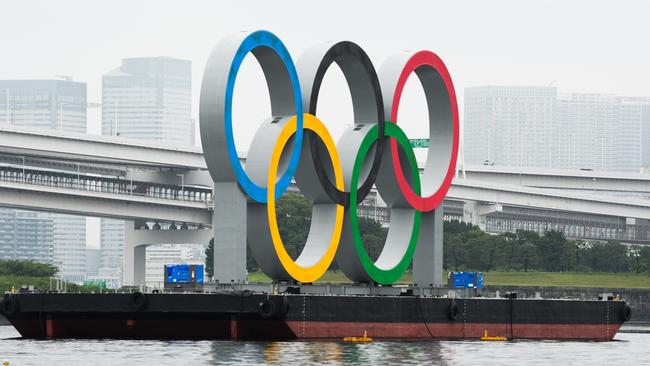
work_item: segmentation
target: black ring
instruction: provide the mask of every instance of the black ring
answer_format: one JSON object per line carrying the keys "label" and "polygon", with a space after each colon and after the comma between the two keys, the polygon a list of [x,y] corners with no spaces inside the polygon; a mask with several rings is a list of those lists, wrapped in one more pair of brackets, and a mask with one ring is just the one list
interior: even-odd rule
{"label": "black ring", "polygon": [[[325,53],[316,72],[312,86],[307,112],[316,116],[318,96],[323,79],[326,72],[332,63],[336,62],[342,71],[345,77],[352,96],[355,124],[378,123],[379,129],[379,136],[375,148],[375,153],[369,174],[358,190],[358,203],[362,202],[372,189],[377,176],[385,143],[384,125],[385,119],[381,89],[376,71],[369,57],[361,47],[351,41],[344,41],[335,44]],[[313,161],[317,176],[326,193],[336,203],[349,208],[349,192],[341,191],[332,183],[323,165],[317,139],[310,139],[310,147]]]}

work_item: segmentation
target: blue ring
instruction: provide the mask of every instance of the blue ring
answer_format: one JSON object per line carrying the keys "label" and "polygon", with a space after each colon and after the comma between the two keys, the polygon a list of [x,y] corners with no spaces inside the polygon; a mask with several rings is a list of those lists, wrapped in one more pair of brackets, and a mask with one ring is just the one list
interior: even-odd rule
{"label": "blue ring", "polygon": [[228,152],[232,169],[241,188],[254,200],[261,203],[267,203],[267,188],[259,186],[248,177],[239,160],[234,141],[232,126],[232,103],[235,80],[239,69],[246,55],[254,49],[263,46],[272,49],[281,59],[289,75],[293,89],[296,109],[297,123],[293,150],[286,170],[277,183],[275,190],[275,196],[278,200],[290,185],[299,161],[303,134],[303,113],[301,92],[296,68],[288,51],[279,38],[270,32],[261,30],[252,33],[243,40],[233,58],[228,76],[225,98],[225,134]]}

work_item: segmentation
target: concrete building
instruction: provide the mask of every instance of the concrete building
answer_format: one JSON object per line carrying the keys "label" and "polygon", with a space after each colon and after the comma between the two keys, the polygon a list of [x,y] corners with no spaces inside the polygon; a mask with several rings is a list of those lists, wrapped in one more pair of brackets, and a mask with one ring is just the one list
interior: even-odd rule
{"label": "concrete building", "polygon": [[638,172],[640,168],[650,164],[650,98],[623,97],[610,94],[582,93],[568,93],[558,94],[554,87],[468,87],[465,92],[464,141],[465,163],[472,164],[497,165],[507,167],[557,168]]}
{"label": "concrete building", "polygon": [[30,260],[43,263],[54,264],[54,253],[55,249],[53,240],[54,224],[52,218],[45,217],[36,212],[7,209],[2,209],[0,212],[0,259],[9,259]]}
{"label": "concrete building", "polygon": [[25,126],[86,133],[87,110],[86,89],[86,83],[64,80],[0,80],[0,116],[4,116],[0,120],[9,125]]}
{"label": "concrete building", "polygon": [[558,99],[558,128],[561,133],[556,134],[557,142],[557,152],[553,167],[559,168],[612,170],[613,166],[613,135],[617,112],[617,97],[609,94],[598,94],[573,93],[560,95]]}
{"label": "concrete building", "polygon": [[99,271],[100,266],[101,250],[96,248],[86,248],[86,277],[93,276],[97,276]]}
{"label": "concrete building", "polygon": [[[0,122],[9,125],[87,133],[87,92],[85,83],[68,80],[0,80],[0,117]],[[57,214],[20,212],[10,209],[0,209],[3,214],[14,218],[10,220],[27,220],[35,235],[31,234],[27,231],[22,232],[18,229],[22,224],[14,223],[15,230],[13,236],[14,246],[18,248],[30,248],[41,261],[54,264],[59,268],[59,275],[71,282],[82,282],[85,277],[85,233],[86,221],[85,217]],[[4,238],[6,234],[0,233]],[[17,259],[22,256],[17,254]]]}
{"label": "concrete building", "polygon": [[122,60],[122,65],[104,74],[102,80],[102,135],[117,135],[130,138],[164,141],[180,145],[194,145],[194,123],[191,118],[191,61],[177,59],[166,57],[155,57],[151,58],[130,58]]}
{"label": "concrete building", "polygon": [[466,164],[477,164],[537,167],[550,167],[553,159],[553,132],[556,128],[555,123],[557,92],[555,87],[516,86],[484,86],[465,88],[464,127],[464,156]]}
{"label": "concrete building", "polygon": [[[191,117],[191,61],[164,57],[125,58],[121,65],[103,75],[102,82],[102,134],[130,138],[163,141],[175,145],[195,145],[195,124]],[[123,268],[124,234],[124,222],[119,220],[101,219],[101,272],[112,277],[121,277]]]}
{"label": "concrete building", "polygon": [[[623,97],[621,100],[621,118],[627,124],[626,135],[617,137],[615,144],[616,153],[623,157],[628,156],[627,162],[624,158],[619,158],[618,164],[624,165],[631,170],[635,170],[639,164],[642,169],[646,167],[650,167],[650,97],[638,98],[640,97]],[[626,146],[639,143],[639,148]],[[628,152],[625,147],[633,149]],[[620,134],[625,131],[616,131]],[[641,163],[637,163],[637,157],[639,162]]]}
{"label": "concrete building", "polygon": [[560,133],[557,137],[559,155],[554,167],[566,168],[638,172],[649,160],[644,160],[643,151],[650,151],[650,117],[648,113],[650,106],[650,98],[621,97],[609,94],[596,94],[573,93],[560,95],[558,102],[558,124]]}

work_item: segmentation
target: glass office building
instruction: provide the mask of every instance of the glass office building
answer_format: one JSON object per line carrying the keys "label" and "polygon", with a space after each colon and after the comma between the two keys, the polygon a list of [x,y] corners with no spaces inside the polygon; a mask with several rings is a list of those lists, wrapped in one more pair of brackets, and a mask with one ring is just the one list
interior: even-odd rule
{"label": "glass office building", "polygon": [[[80,282],[85,279],[85,257],[86,243],[85,239],[86,221],[85,217],[47,213],[39,213],[3,208],[0,213],[3,219],[0,228],[0,245],[3,249],[1,256],[19,259],[30,259],[56,265],[59,269],[59,275],[69,281]],[[0,80],[0,123],[11,126],[61,130],[82,133],[87,133],[87,92],[85,83],[68,80]],[[4,248],[14,248],[9,256]]]}
{"label": "glass office building", "polygon": [[[104,74],[102,80],[102,134],[137,139],[155,140],[179,146],[195,145],[195,125],[191,117],[191,61],[165,57],[125,58],[120,66]],[[100,272],[113,277],[121,277],[123,268],[124,234],[124,222],[120,220],[101,219],[101,255]]]}

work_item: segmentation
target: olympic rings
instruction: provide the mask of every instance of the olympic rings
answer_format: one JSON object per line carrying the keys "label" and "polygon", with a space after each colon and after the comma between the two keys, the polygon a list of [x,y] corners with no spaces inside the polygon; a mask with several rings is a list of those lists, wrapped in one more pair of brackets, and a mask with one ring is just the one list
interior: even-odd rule
{"label": "olympic rings", "polygon": [[[363,49],[353,42],[343,41],[333,45],[327,44],[316,46],[306,51],[298,61],[298,69],[301,82],[303,101],[303,108],[309,113],[315,115],[317,111],[317,104],[320,88],[326,72],[333,63],[337,64],[343,72],[351,92],[355,124],[376,123],[379,128],[379,135],[384,136],[384,108],[378,76],[370,59]],[[321,158],[316,140],[310,140],[314,168],[329,197],[335,202],[347,207],[350,205],[348,192],[337,190],[333,185],[322,167]],[[377,143],[373,162],[368,175],[359,190],[358,199],[358,204],[366,197],[371,190],[377,173],[385,139],[379,139]]]}
{"label": "olympic rings", "polygon": [[[232,37],[217,45],[210,56],[203,78],[200,106],[201,137],[208,169],[215,182],[236,182],[249,199],[246,209],[247,242],[260,268],[274,280],[293,279],[300,282],[314,282],[323,275],[334,259],[347,277],[354,281],[390,284],[398,280],[411,263],[418,242],[422,213],[435,209],[449,190],[457,158],[459,133],[458,110],[454,87],[447,68],[438,56],[429,51],[398,55],[389,59],[381,68],[378,76],[367,54],[357,44],[347,41],[311,48],[300,58],[297,70],[286,48],[276,36],[266,30]],[[244,58],[250,51],[257,58],[264,73],[270,94],[273,117],[258,128],[248,153],[245,171],[240,162],[233,139],[232,110],[233,89],[237,73]],[[398,111],[403,89],[408,77],[414,72],[419,79],[428,102],[430,146],[422,177],[407,137],[397,124]],[[325,126],[316,116],[319,91],[325,73],[334,62],[343,70],[352,98],[355,125],[346,130],[336,146]],[[304,249],[295,261],[288,254],[282,242],[274,204],[290,186],[292,178],[305,197],[313,202],[311,226]],[[378,259],[373,262],[364,248],[358,225],[357,207],[369,193],[374,184],[391,213],[387,239]],[[408,165],[408,175],[403,172],[403,163]],[[383,148],[390,139],[390,149]]]}
{"label": "olympic rings", "polygon": [[454,175],[458,151],[459,131],[459,122],[457,102],[453,84],[451,77],[443,61],[435,53],[428,51],[421,51],[412,55],[405,53],[396,55],[384,64],[380,72],[384,95],[384,106],[391,121],[397,123],[397,117],[402,91],[410,74],[415,73],[418,77],[424,90],[427,101],[429,112],[430,145],[422,178],[425,191],[433,191],[428,197],[422,197],[414,192],[407,183],[400,163],[397,157],[397,143],[393,140],[390,145],[391,149],[393,165],[397,175],[399,187],[404,193],[409,203],[416,209],[423,212],[427,212],[436,208],[442,201],[449,189]]}
{"label": "olympic rings", "polygon": [[[267,211],[270,230],[274,248],[283,267],[292,278],[301,282],[313,282],[322,276],[328,269],[336,254],[343,226],[344,207],[336,204],[334,224],[329,243],[325,248],[322,240],[313,240],[309,239],[299,258],[294,262],[288,254],[281,239],[275,211],[275,197],[269,188],[267,200]],[[343,175],[338,154],[333,140],[322,122],[312,115],[304,114],[304,128],[318,136],[325,146],[331,158],[331,165],[334,173],[337,190],[343,190]],[[276,179],[277,168],[281,154],[290,137],[296,132],[295,119],[285,126],[274,148],[269,169],[268,180],[268,188],[274,187]],[[314,233],[310,232],[312,239]]]}
{"label": "olympic rings", "polygon": [[204,143],[204,153],[208,167],[214,181],[233,181],[233,176],[249,197],[258,202],[266,202],[266,188],[262,187],[252,180],[241,165],[234,141],[232,125],[232,103],[235,80],[240,66],[249,51],[255,56],[263,70],[271,97],[271,108],[274,116],[297,116],[297,129],[294,148],[288,165],[276,187],[276,198],[280,197],[289,186],[298,163],[303,132],[302,109],[302,100],[297,73],[289,52],[277,36],[267,31],[257,31],[249,34],[239,34],[226,39],[216,46],[211,54],[203,76],[200,101],[201,138]]}
{"label": "olympic rings", "polygon": [[[387,241],[377,261],[373,263],[363,245],[361,234],[359,230],[356,205],[350,205],[349,214],[354,243],[359,259],[369,277],[376,282],[382,284],[390,284],[398,280],[410,264],[417,243],[421,219],[421,212],[412,210],[397,212],[394,209],[391,213],[391,222],[399,214],[399,218],[402,224],[407,221],[412,220],[412,227],[409,238],[403,237],[404,231],[402,231],[402,236],[389,234]],[[414,153],[405,134],[396,124],[386,123],[385,130],[386,137],[392,137],[391,142],[398,142],[406,154],[411,170],[411,178],[414,183],[416,192],[420,192],[420,177]],[[378,133],[379,129],[375,126],[369,132],[364,139],[355,160],[351,183],[350,198],[353,203],[357,195],[357,185],[365,157],[373,143],[383,138]],[[393,207],[397,206],[396,202],[392,202]],[[383,187],[378,187],[380,194]]]}

